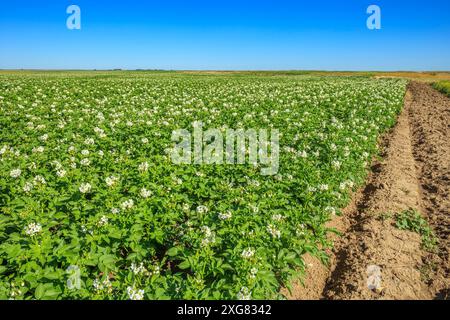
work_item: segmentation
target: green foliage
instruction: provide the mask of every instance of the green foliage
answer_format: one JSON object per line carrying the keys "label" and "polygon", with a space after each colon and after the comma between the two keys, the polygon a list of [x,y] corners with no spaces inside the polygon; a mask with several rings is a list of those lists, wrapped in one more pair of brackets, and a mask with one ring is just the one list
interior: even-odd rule
{"label": "green foliage", "polygon": [[[349,200],[351,191],[365,180],[368,165],[377,151],[377,138],[394,124],[403,104],[406,82],[401,80],[298,76],[283,77],[179,75],[168,73],[118,73],[115,77],[105,74],[7,75],[0,79],[0,299],[193,299],[280,298],[279,289],[304,271],[303,255],[308,252],[326,262],[325,249],[330,246],[325,225]],[[191,130],[194,120],[202,120],[208,128],[278,128],[282,135],[279,173],[274,176],[261,176],[259,167],[251,165],[174,165],[165,151],[172,146],[171,131],[182,128]],[[67,288],[68,270],[72,266],[79,268],[80,288]],[[150,192],[148,197],[143,196],[143,188]]]}
{"label": "green foliage", "polygon": [[435,89],[449,96],[450,96],[450,81],[439,81],[441,82],[434,83],[433,86]]}
{"label": "green foliage", "polygon": [[415,210],[406,210],[396,215],[396,225],[399,229],[404,230],[408,230],[420,234],[422,239],[422,245],[424,249],[431,251],[435,251],[436,249],[438,240],[433,231],[426,220],[421,214],[421,213]]}

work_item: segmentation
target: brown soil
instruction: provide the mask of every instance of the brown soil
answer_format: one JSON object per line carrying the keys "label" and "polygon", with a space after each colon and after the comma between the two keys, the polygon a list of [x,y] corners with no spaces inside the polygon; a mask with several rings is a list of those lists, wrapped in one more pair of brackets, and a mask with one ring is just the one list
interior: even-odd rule
{"label": "brown soil", "polygon": [[[385,136],[381,144],[382,160],[375,162],[372,167],[372,172],[365,187],[355,194],[353,201],[344,211],[342,216],[334,220],[330,225],[343,233],[342,237],[334,237],[335,246],[331,254],[331,267],[327,268],[314,258],[308,256],[306,264],[309,268],[304,284],[296,284],[289,298],[297,299],[449,299],[449,225],[450,203],[449,195],[450,187],[450,99],[439,93],[426,84],[414,82],[409,85],[405,100],[405,106],[394,129]],[[439,239],[439,253],[430,253],[422,250],[420,234],[399,230],[395,225],[395,214],[408,209],[415,209],[423,214],[435,231]],[[368,271],[375,266],[381,269],[381,285],[374,289],[368,287]]]}
{"label": "brown soil", "polygon": [[439,247],[439,255],[440,261],[435,258],[429,264],[437,264],[434,276],[432,280],[432,288],[438,292],[437,298],[450,298],[450,280],[449,276],[450,266],[449,254],[450,248],[450,241],[449,237],[450,231],[450,99],[444,95],[425,85],[412,82],[410,89],[414,97],[413,104],[414,108],[409,108],[409,113],[412,135],[414,143],[413,154],[420,174],[419,179],[424,212],[440,240]]}

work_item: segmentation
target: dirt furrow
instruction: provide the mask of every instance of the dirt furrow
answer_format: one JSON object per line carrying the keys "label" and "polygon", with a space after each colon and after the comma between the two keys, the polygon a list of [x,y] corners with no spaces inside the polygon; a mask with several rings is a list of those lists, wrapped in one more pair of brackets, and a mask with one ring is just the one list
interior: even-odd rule
{"label": "dirt furrow", "polygon": [[[446,298],[448,294],[448,248],[449,196],[450,176],[448,171],[450,162],[450,100],[423,83],[410,83],[405,99],[405,106],[394,129],[385,136],[381,146],[383,151],[382,159],[374,164],[367,185],[355,195],[353,201],[344,211],[343,216],[332,221],[332,226],[341,231],[344,236],[334,239],[335,247],[331,255],[331,268],[327,268],[311,257],[307,257],[308,275],[303,285],[296,285],[290,297],[294,299],[423,299]],[[395,225],[395,215],[405,210],[415,210],[422,213],[436,231],[439,238],[439,254],[427,253],[421,248],[422,240],[419,234],[398,229]],[[374,269],[377,281],[374,287]]]}
{"label": "dirt furrow", "polygon": [[430,288],[437,294],[436,298],[446,299],[450,297],[449,291],[450,285],[449,277],[450,265],[449,255],[450,213],[450,99],[425,84],[414,82],[408,87],[414,97],[413,104],[414,108],[409,109],[410,126],[412,134],[413,152],[419,174],[420,187],[424,209],[429,221],[439,238],[439,249],[438,256],[428,255],[426,263],[432,267],[433,275],[429,281]]}

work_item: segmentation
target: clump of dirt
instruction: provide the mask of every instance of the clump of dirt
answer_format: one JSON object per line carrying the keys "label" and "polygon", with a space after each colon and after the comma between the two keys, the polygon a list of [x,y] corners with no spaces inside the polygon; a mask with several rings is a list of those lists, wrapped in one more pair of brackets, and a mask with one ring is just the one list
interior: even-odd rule
{"label": "clump of dirt", "polygon": [[[450,157],[450,100],[427,85],[420,83],[410,83],[405,99],[405,106],[394,129],[385,136],[381,145],[383,152],[382,160],[374,163],[367,185],[355,195],[352,203],[344,210],[343,215],[332,222],[331,226],[342,232],[342,237],[334,237],[335,246],[331,255],[331,268],[327,268],[310,256],[307,261],[308,273],[303,285],[295,285],[290,298],[295,299],[424,299],[447,298],[449,289],[448,274],[449,267],[448,252],[448,241],[450,204],[449,199],[450,177],[449,173]],[[428,220],[439,238],[439,254],[425,252],[422,248],[420,234],[398,229],[395,225],[396,214],[406,210],[418,210]]]}

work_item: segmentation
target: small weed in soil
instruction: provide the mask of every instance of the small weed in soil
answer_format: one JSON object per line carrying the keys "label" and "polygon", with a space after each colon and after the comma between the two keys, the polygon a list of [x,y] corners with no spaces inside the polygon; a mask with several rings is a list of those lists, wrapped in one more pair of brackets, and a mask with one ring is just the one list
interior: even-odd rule
{"label": "small weed in soil", "polygon": [[433,252],[436,251],[437,245],[438,240],[428,223],[423,217],[417,210],[409,209],[402,212],[396,215],[396,225],[399,229],[403,230],[407,230],[415,232],[421,235],[422,241],[422,246],[425,250]]}
{"label": "small weed in soil", "polygon": [[388,212],[384,212],[379,215],[378,220],[384,222],[388,220],[393,218],[393,214]]}
{"label": "small weed in soil", "polygon": [[436,262],[432,260],[433,259],[428,257],[424,259],[424,263],[423,265],[419,267],[419,271],[421,274],[421,278],[424,282],[429,283],[433,280],[433,276],[436,272],[438,266]]}

